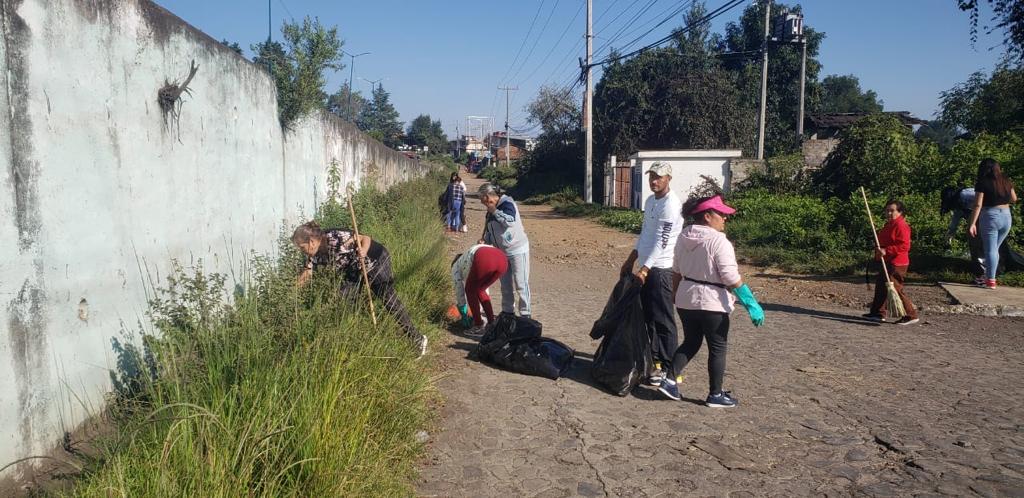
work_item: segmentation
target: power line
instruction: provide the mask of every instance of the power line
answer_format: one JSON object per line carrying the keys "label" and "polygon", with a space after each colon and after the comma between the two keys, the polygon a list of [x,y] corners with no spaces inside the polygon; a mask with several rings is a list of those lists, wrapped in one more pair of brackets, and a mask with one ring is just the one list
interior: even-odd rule
{"label": "power line", "polygon": [[[660,21],[645,32],[624,45],[621,50],[625,50],[642,40],[656,29],[673,19],[688,7],[684,4],[674,10]],[[693,1],[692,0],[688,3],[692,5]],[[689,29],[685,27],[682,29]]]}
{"label": "power line", "polygon": [[[709,22],[719,16],[743,3],[746,0],[730,0],[718,8],[688,25],[683,27],[656,41],[631,52],[613,57],[608,57],[591,65],[596,66],[600,66],[636,55],[649,49],[654,48],[678,36],[686,33],[700,25]],[[668,20],[660,23],[649,31],[644,36],[665,22]]]}
{"label": "power line", "polygon": [[[605,46],[610,46],[621,37],[624,32],[635,23],[660,0],[649,0],[649,2],[643,7],[626,22],[615,31],[605,44]],[[640,5],[639,1],[636,5]],[[598,49],[599,52],[602,49]]]}
{"label": "power line", "polygon": [[[623,33],[620,37],[628,37],[646,28],[652,23],[656,22],[660,19],[671,18],[675,17],[680,11],[678,6],[671,4],[668,8],[663,10],[648,21],[637,26],[633,29]],[[617,38],[602,46],[597,52],[605,51],[606,48],[609,53],[613,47],[612,44]],[[620,50],[626,49],[638,40],[635,39],[621,47],[616,47]],[[639,37],[641,39],[649,33],[649,31]],[[690,0],[689,4],[693,4],[694,0]]]}
{"label": "power line", "polygon": [[282,0],[278,0],[278,2],[292,20],[294,22],[295,22],[295,18],[294,17],[289,10]]}
{"label": "power line", "polygon": [[528,41],[537,20],[547,0],[542,0],[526,34],[511,64],[504,75],[500,79],[500,81],[506,81],[506,78],[515,66],[518,61],[523,49]]}
{"label": "power line", "polygon": [[515,80],[534,52],[548,25],[553,15],[559,4],[560,0],[555,0],[554,4],[545,21],[540,31],[534,40],[534,42],[526,56],[521,62],[519,67],[509,79],[510,81]]}
{"label": "power line", "polygon": [[584,6],[581,2],[580,6],[573,17],[569,22],[557,41],[555,43],[551,50],[547,53],[542,61],[535,66],[533,71],[522,81],[529,81],[538,71],[550,57],[561,43],[561,42],[572,27],[573,22],[578,18],[579,14],[583,11]]}

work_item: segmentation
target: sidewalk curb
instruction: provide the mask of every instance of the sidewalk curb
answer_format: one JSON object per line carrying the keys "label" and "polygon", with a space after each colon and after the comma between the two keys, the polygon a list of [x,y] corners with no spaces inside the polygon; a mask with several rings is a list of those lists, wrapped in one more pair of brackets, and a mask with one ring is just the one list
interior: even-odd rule
{"label": "sidewalk curb", "polygon": [[985,316],[1012,317],[1024,317],[1024,307],[1019,306],[997,305],[967,305],[958,304],[954,305],[941,305],[925,306],[921,308],[921,311],[940,314],[955,314]]}

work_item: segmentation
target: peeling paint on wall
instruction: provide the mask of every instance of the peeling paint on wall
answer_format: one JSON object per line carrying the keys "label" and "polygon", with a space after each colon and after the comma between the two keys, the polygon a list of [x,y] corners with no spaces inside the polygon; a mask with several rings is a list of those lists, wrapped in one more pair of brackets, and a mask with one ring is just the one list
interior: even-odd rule
{"label": "peeling paint on wall", "polygon": [[27,251],[35,241],[39,230],[40,217],[38,191],[39,164],[32,158],[32,124],[28,111],[29,86],[28,63],[25,53],[27,47],[31,40],[31,32],[22,18],[17,15],[17,8],[21,4],[21,0],[3,1],[0,22],[2,22],[6,48],[7,88],[11,126],[11,131],[8,135],[12,155],[10,177],[12,178],[15,210],[14,216],[19,238],[19,247],[22,252]]}
{"label": "peeling paint on wall", "polygon": [[8,303],[8,341],[12,356],[12,370],[17,390],[17,406],[19,417],[19,430],[21,447],[28,450],[33,448],[38,424],[45,421],[48,408],[49,378],[46,361],[48,357],[47,350],[45,310],[46,295],[41,285],[26,280],[15,298]]}

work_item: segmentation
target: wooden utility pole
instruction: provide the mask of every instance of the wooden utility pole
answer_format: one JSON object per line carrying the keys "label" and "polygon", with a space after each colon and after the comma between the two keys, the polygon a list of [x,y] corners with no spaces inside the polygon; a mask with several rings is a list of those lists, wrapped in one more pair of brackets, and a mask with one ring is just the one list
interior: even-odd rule
{"label": "wooden utility pole", "polygon": [[798,116],[797,129],[798,138],[802,139],[803,135],[804,127],[805,97],[806,64],[807,48],[807,41],[805,36],[801,35],[802,54],[801,59],[799,108]]}
{"label": "wooden utility pole", "polygon": [[771,7],[770,0],[762,0],[765,10],[764,23],[765,21],[762,54],[761,97],[759,119],[758,149],[756,158],[760,160],[764,158],[765,134],[767,91],[768,55],[769,33],[769,23]]}
{"label": "wooden utility pole", "polygon": [[505,124],[506,158],[506,166],[511,166],[510,149],[509,108],[510,106],[510,92],[518,90],[518,87],[500,87],[497,89],[506,91],[506,115]]}
{"label": "wooden utility pole", "polygon": [[585,139],[585,174],[584,197],[585,202],[589,203],[593,201],[592,196],[593,135],[592,116],[592,76],[593,36],[592,15],[593,11],[592,0],[587,0],[586,55],[585,80],[586,80],[584,117]]}

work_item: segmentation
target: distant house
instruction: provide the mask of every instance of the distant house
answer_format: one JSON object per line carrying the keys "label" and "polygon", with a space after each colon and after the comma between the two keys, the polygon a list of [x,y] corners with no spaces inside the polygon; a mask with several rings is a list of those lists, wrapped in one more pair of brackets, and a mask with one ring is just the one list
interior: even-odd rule
{"label": "distant house", "polygon": [[506,145],[508,145],[509,153],[512,160],[518,160],[532,147],[531,140],[524,137],[512,137],[506,140],[506,134],[502,131],[495,131],[485,139],[487,147],[492,151],[492,155],[499,161],[505,161]]}
{"label": "distant house", "polygon": [[[812,169],[817,169],[822,165],[830,152],[835,149],[839,142],[838,136],[841,131],[849,127],[861,119],[870,115],[869,113],[833,113],[831,114],[815,114],[805,116],[804,124],[805,132],[810,136],[802,142],[802,151],[805,167]],[[908,127],[925,124],[926,121],[913,117],[908,111],[893,111],[883,113],[897,117]]]}

